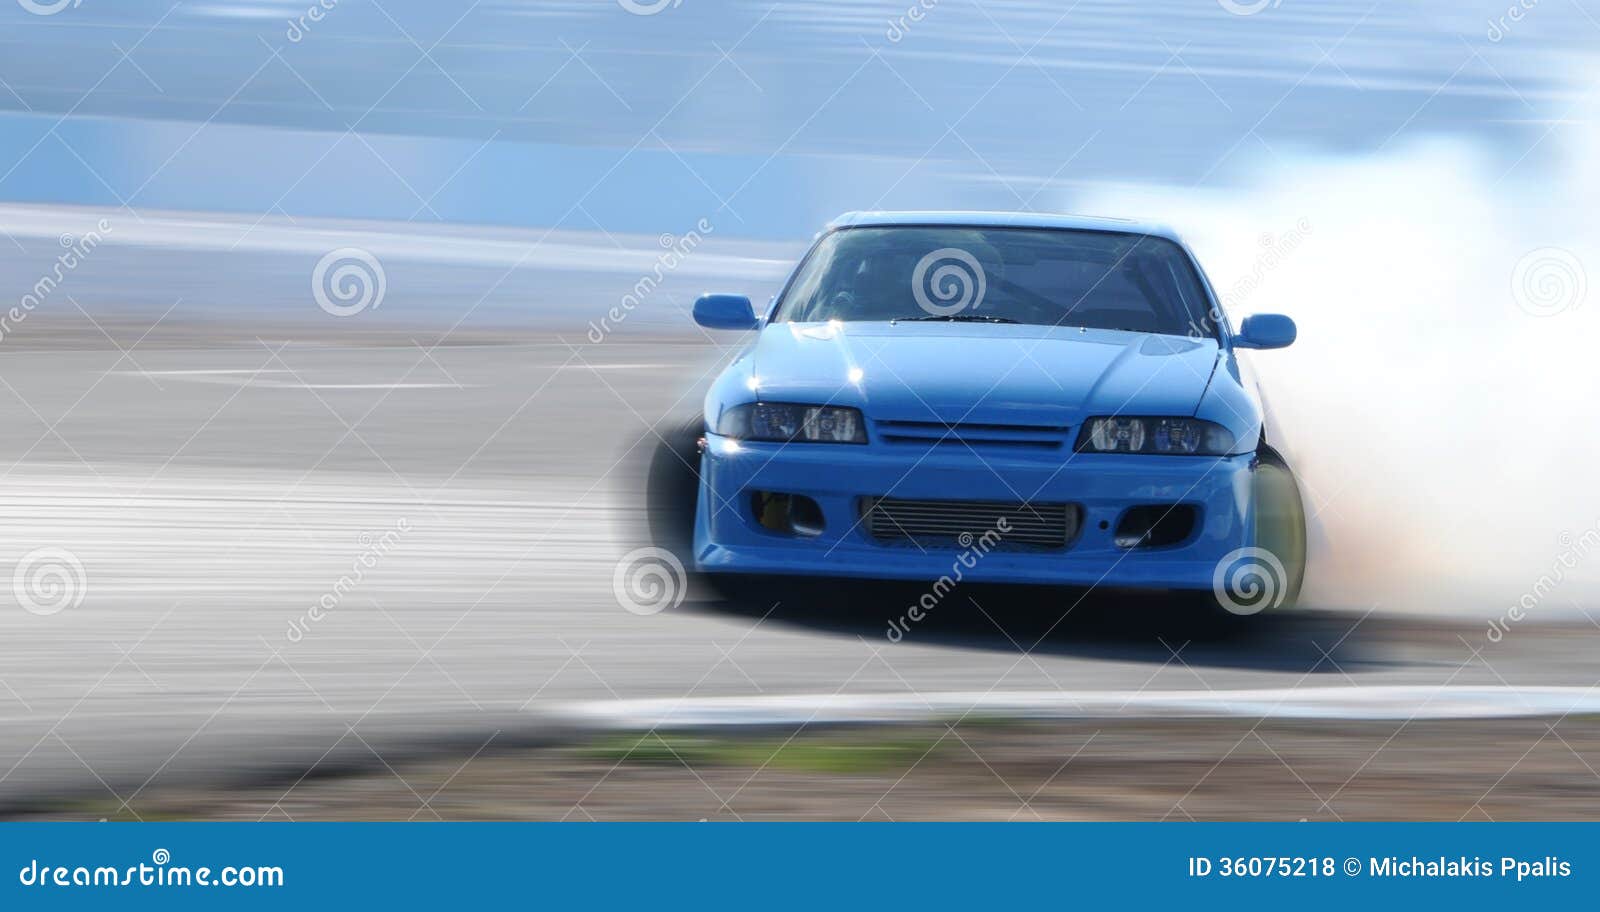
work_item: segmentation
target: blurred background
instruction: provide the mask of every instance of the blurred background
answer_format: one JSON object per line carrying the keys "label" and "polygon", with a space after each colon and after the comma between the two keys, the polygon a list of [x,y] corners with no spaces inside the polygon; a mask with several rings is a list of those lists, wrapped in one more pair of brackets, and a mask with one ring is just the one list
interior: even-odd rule
{"label": "blurred background", "polygon": [[[126,813],[140,793],[186,777],[382,760],[429,743],[480,746],[562,701],[811,692],[1287,688],[1322,674],[1341,684],[1594,685],[1588,646],[1600,581],[1599,435],[1591,364],[1600,322],[1587,279],[1600,262],[1595,223],[1600,10],[1591,0],[1312,3],[1287,0],[763,2],[720,0],[119,0],[0,0],[0,504],[0,569],[11,571],[13,606],[0,613],[0,799],[48,811],[85,792]],[[611,591],[617,559],[639,544],[641,459],[740,340],[703,333],[687,315],[702,290],[770,296],[819,226],[846,209],[1059,210],[1169,221],[1187,235],[1235,320],[1256,310],[1289,313],[1301,327],[1297,345],[1256,359],[1313,517],[1304,616],[1259,642],[1179,643],[1054,631],[1033,611],[973,612],[885,651],[879,619],[735,606],[630,614]]]}

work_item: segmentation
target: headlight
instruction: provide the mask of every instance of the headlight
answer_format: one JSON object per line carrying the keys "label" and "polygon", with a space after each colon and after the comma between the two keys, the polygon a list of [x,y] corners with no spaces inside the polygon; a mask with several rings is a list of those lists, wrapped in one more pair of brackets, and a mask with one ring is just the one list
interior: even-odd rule
{"label": "headlight", "polygon": [[849,443],[862,444],[867,442],[861,413],[856,408],[800,405],[780,403],[753,403],[734,407],[724,412],[718,421],[717,434],[735,439],[756,441]]}
{"label": "headlight", "polygon": [[1236,443],[1233,434],[1223,426],[1211,422],[1190,418],[1134,417],[1099,417],[1090,419],[1083,427],[1075,448],[1079,452],[1102,453],[1137,453],[1175,455],[1227,455]]}

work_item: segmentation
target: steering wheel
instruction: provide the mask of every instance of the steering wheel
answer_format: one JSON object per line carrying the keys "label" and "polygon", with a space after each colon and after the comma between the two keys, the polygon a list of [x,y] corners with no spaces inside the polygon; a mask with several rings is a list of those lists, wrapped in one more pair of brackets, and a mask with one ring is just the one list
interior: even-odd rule
{"label": "steering wheel", "polygon": [[851,314],[854,310],[855,302],[855,294],[848,290],[841,290],[834,293],[828,300],[827,313],[830,318]]}

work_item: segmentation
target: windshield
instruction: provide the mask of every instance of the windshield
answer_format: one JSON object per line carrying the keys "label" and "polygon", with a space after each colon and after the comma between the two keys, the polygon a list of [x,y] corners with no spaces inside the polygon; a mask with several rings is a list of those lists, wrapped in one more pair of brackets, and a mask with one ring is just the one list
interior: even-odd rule
{"label": "windshield", "polygon": [[790,322],[936,320],[1055,325],[1211,337],[1216,333],[1199,277],[1186,251],[1170,240],[1140,234],[1079,230],[988,227],[857,227],[833,231],[819,241],[787,289],[774,320]]}

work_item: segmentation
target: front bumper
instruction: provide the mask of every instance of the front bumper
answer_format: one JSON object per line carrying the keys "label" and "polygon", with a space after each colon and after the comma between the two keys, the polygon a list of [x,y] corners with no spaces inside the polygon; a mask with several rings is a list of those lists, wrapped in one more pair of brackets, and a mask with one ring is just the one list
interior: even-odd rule
{"label": "front bumper", "polygon": [[[933,581],[943,576],[986,582],[1176,589],[1210,589],[1219,560],[1236,549],[1255,545],[1252,485],[1256,460],[1252,454],[1224,458],[1129,455],[979,453],[963,447],[927,451],[868,445],[747,443],[707,434],[694,536],[695,563],[701,572],[788,574]],[[913,499],[1080,504],[1081,526],[1072,542],[1057,550],[998,548],[970,561],[954,540],[945,547],[882,542],[872,537],[860,519],[862,498],[885,496]],[[1180,503],[1197,509],[1195,529],[1185,541],[1168,547],[1127,549],[1113,544],[1117,523],[1128,507]],[[806,537],[772,531],[758,524],[750,501],[757,490],[802,494],[817,501],[826,522],[821,534]]]}

